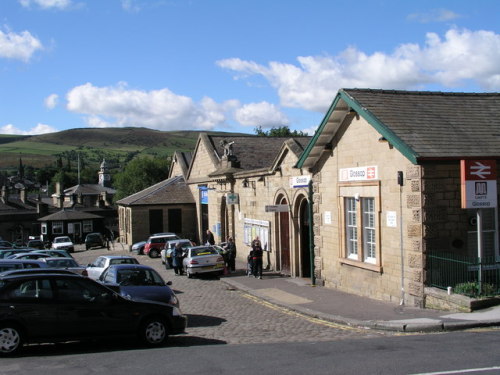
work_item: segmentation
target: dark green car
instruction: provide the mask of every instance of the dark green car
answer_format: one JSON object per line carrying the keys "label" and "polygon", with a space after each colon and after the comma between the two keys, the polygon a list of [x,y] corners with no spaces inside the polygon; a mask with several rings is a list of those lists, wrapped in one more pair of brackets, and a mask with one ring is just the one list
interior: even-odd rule
{"label": "dark green car", "polygon": [[97,247],[104,247],[106,246],[106,242],[102,234],[100,233],[90,233],[85,237],[85,242],[86,250],[89,250],[90,248]]}

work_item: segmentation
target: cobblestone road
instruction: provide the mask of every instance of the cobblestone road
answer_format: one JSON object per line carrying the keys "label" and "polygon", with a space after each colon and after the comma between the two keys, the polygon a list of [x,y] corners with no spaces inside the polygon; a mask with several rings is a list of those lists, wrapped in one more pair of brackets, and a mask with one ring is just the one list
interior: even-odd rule
{"label": "cobblestone road", "polygon": [[[328,340],[338,340],[355,337],[360,338],[376,337],[392,335],[392,333],[366,330],[344,326],[309,317],[266,302],[240,291],[234,289],[217,278],[197,278],[189,279],[184,276],[175,276],[173,270],[166,270],[159,259],[152,259],[146,256],[136,256],[140,263],[154,267],[165,279],[173,282],[172,287],[178,295],[183,313],[187,315],[189,319],[187,335],[172,338],[172,343],[176,345],[190,345],[215,343],[240,344],[290,342],[312,342]],[[73,255],[78,262],[85,265],[92,262],[99,254],[121,254],[132,255],[127,251],[121,251],[116,247],[113,251],[100,250],[78,251]]]}

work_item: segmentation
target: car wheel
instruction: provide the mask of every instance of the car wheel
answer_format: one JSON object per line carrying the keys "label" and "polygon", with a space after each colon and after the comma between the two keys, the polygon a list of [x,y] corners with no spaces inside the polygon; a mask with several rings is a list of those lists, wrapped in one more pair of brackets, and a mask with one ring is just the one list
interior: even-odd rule
{"label": "car wheel", "polygon": [[0,329],[0,355],[11,355],[17,353],[22,348],[23,344],[23,336],[20,329],[15,325],[3,325]]}
{"label": "car wheel", "polygon": [[159,256],[159,252],[155,249],[151,249],[149,253],[149,256],[152,258],[157,258]]}
{"label": "car wheel", "polygon": [[141,247],[139,250],[138,254],[140,255],[144,255],[144,247]]}
{"label": "car wheel", "polygon": [[168,336],[168,328],[164,320],[159,318],[150,318],[141,325],[139,333],[140,337],[144,343],[149,346],[158,346],[163,344],[167,340]]}

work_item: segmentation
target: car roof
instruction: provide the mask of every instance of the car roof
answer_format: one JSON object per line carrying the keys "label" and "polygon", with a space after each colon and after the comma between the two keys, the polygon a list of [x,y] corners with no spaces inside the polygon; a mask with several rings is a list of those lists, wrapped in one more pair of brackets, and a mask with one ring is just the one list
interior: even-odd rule
{"label": "car roof", "polygon": [[102,255],[98,257],[100,258],[111,259],[128,259],[133,258],[131,259],[136,259],[135,257],[126,255]]}
{"label": "car roof", "polygon": [[0,259],[0,264],[14,264],[12,263],[19,264],[44,264],[44,262],[42,261],[31,259],[23,259],[9,258],[7,259]]}
{"label": "car roof", "polygon": [[49,268],[41,268],[39,269],[27,269],[11,270],[5,271],[0,273],[0,279],[8,279],[29,278],[38,275],[43,275],[52,276],[56,275],[68,277],[86,278],[81,275],[71,271],[65,269]]}
{"label": "car roof", "polygon": [[111,265],[107,268],[122,269],[137,269],[152,270],[157,271],[153,268],[149,266],[138,264],[114,264],[112,265]]}

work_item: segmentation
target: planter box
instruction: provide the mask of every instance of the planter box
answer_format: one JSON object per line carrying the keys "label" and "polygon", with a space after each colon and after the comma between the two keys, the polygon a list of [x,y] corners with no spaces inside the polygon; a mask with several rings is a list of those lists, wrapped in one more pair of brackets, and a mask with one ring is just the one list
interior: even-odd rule
{"label": "planter box", "polygon": [[430,287],[426,287],[424,290],[424,304],[425,308],[457,312],[471,312],[500,304],[500,297],[471,298],[463,295],[453,293],[448,295],[447,291],[441,289]]}

